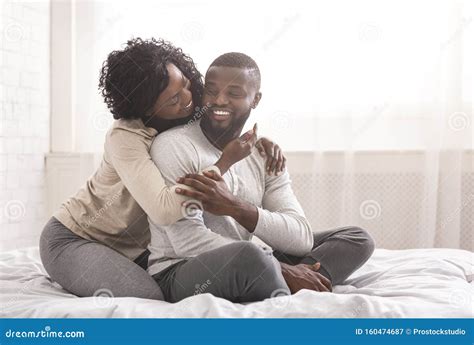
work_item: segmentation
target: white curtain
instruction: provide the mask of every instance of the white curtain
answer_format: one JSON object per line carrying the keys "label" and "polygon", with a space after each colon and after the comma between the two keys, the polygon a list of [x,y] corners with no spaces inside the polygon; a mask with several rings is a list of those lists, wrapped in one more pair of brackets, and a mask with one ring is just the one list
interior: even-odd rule
{"label": "white curtain", "polygon": [[[360,64],[357,93],[366,96],[366,104],[372,104],[371,92],[385,101],[369,111],[355,112],[348,107],[345,112],[341,109],[335,111],[342,115],[338,124],[330,123],[335,118],[315,115],[315,125],[311,128],[317,140],[321,130],[330,134],[341,131],[346,139],[340,141],[343,153],[336,157],[319,152],[315,153],[313,166],[314,178],[312,191],[319,214],[314,214],[313,225],[322,229],[347,224],[359,224],[370,230],[381,247],[391,248],[446,247],[474,250],[474,171],[472,107],[472,67],[473,47],[472,2],[438,2],[426,3],[422,6],[404,6],[396,1],[394,8],[372,9],[371,15],[380,20],[386,15],[388,19],[364,28],[362,39],[371,39],[370,48],[354,53],[359,56],[365,52],[366,63]],[[385,153],[386,158],[379,160],[375,154],[365,158],[360,149],[376,150],[393,143],[400,150],[412,150],[398,155]],[[381,62],[376,59],[385,53],[388,46],[399,51],[397,59],[387,57]],[[359,81],[365,77],[374,80],[373,88]],[[335,164],[337,173],[327,167]],[[377,76],[372,70],[381,66]]]}
{"label": "white curtain", "polygon": [[248,122],[258,122],[261,133],[274,139],[288,152],[305,151],[310,169],[299,175],[295,166],[295,185],[315,228],[320,229],[357,223],[373,232],[380,248],[444,247],[473,249],[474,214],[474,195],[472,83],[474,13],[472,1],[453,0],[333,1],[286,1],[273,2],[201,0],[193,2],[179,1],[76,2],[76,71],[78,81],[75,98],[79,101],[76,110],[76,146],[78,151],[100,151],[111,118],[104,107],[96,89],[99,68],[108,53],[133,36],[162,37],[173,42],[193,57],[202,74],[213,59],[223,52],[240,51],[253,56],[262,70],[263,100]]}

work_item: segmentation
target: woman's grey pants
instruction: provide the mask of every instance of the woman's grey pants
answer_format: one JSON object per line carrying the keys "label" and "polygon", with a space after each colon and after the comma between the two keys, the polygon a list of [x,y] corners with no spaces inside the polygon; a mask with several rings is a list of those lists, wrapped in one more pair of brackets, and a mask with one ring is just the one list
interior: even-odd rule
{"label": "woman's grey pants", "polygon": [[279,261],[294,265],[299,264],[312,264],[319,262],[321,266],[319,272],[331,280],[333,285],[340,284],[367,261],[374,251],[374,241],[366,231],[357,227],[343,227],[314,234],[314,245],[312,251],[303,257],[295,257],[276,251],[272,253],[264,250],[254,243],[243,241],[236,242],[201,254],[173,265],[153,276],[160,286],[167,301],[176,302],[187,297],[202,293],[210,293],[215,296],[224,298],[233,302],[247,302],[258,301],[281,294],[290,294],[281,272]]}
{"label": "woman's grey pants", "polygon": [[46,225],[41,235],[40,242],[40,254],[43,265],[52,280],[60,284],[63,288],[80,297],[87,297],[97,295],[106,295],[110,294],[116,297],[135,297],[159,300],[164,299],[159,286],[146,271],[149,252],[145,252],[133,262],[116,251],[100,243],[85,239],[75,234],[56,219],[52,217]]}

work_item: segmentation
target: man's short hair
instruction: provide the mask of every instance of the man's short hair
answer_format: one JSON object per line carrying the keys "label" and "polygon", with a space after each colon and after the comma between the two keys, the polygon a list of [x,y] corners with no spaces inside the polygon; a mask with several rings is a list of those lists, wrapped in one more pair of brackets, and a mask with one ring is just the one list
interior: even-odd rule
{"label": "man's short hair", "polygon": [[245,54],[237,52],[230,52],[221,55],[214,60],[209,67],[232,67],[246,69],[252,72],[255,82],[258,91],[260,89],[261,81],[261,77],[259,68],[256,62],[252,58]]}

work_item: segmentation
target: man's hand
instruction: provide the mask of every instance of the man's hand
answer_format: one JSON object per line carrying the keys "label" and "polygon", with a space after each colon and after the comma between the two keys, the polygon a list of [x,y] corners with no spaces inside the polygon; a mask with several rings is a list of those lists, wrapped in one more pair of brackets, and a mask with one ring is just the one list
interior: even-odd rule
{"label": "man's hand", "polygon": [[236,199],[229,190],[223,178],[213,171],[208,172],[204,172],[205,176],[197,174],[186,174],[184,178],[182,177],[177,179],[177,182],[194,188],[194,191],[180,188],[176,189],[176,193],[190,197],[197,200],[201,201],[205,210],[216,215],[230,215],[232,209],[236,203]]}
{"label": "man's hand", "polygon": [[176,193],[187,196],[200,201],[206,211],[217,215],[233,217],[235,220],[250,232],[254,232],[258,219],[258,212],[256,207],[240,199],[232,194],[229,190],[223,178],[214,171],[204,171],[204,176],[197,174],[188,174],[183,178],[179,178],[177,182],[194,188],[194,191],[180,188],[176,189]]}
{"label": "man's hand", "polygon": [[332,292],[332,286],[331,281],[318,272],[320,266],[319,262],[313,265],[300,264],[292,266],[281,262],[282,274],[292,294],[297,292],[302,289],[306,289],[323,292]]}

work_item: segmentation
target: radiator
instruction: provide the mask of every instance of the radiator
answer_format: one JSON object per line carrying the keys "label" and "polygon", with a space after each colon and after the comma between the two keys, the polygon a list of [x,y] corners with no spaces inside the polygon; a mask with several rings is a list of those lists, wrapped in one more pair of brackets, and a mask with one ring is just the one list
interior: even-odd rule
{"label": "radiator", "polygon": [[[433,172],[428,168],[439,158],[438,154],[431,156],[421,152],[359,152],[351,154],[336,152],[330,153],[290,152],[286,154],[293,188],[314,230],[319,231],[347,225],[356,225],[368,230],[375,239],[378,248],[397,249],[432,247],[447,247],[473,250],[474,214],[474,156],[472,152],[459,153],[459,157],[453,161],[453,155],[447,152],[438,160],[444,168]],[[97,154],[50,154],[47,158],[48,210],[50,214],[69,196],[74,194],[93,172],[100,162],[101,156]]]}

